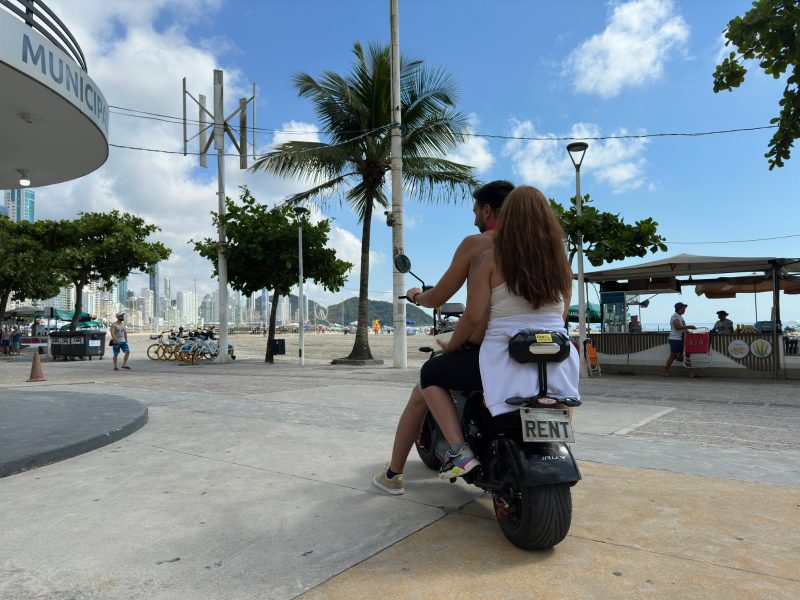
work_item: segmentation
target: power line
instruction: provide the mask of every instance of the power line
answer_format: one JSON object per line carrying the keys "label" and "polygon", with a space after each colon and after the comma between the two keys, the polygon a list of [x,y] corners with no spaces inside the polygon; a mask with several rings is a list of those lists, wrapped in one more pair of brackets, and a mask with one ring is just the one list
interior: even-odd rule
{"label": "power line", "polygon": [[681,242],[667,241],[668,244],[691,245],[723,244],[767,241],[785,239],[800,237],[800,234],[792,234],[790,235],[780,236],[761,238],[737,240],[714,241],[694,242]]}
{"label": "power line", "polygon": [[[645,134],[632,134],[597,136],[520,136],[469,132],[459,134],[465,137],[475,137],[491,139],[530,141],[565,141],[582,140],[599,141],[619,139],[641,139],[665,137],[695,137],[757,131],[771,129],[776,129],[778,125],[761,126],[691,132],[665,132]],[[110,108],[129,111],[125,113],[113,112],[118,115],[179,124],[183,123],[182,117],[172,116],[110,105]],[[298,131],[269,128],[248,127],[248,130],[270,133],[326,135],[332,133],[364,133],[363,129],[345,132],[336,132],[332,130]],[[187,119],[187,123],[200,124],[200,120]],[[391,124],[384,127],[390,128]],[[207,120],[204,124],[208,125]]]}
{"label": "power line", "polygon": [[[195,152],[188,152],[149,148],[109,143],[109,146],[116,148],[156,153],[199,156],[203,153]],[[380,130],[389,128],[391,125],[385,125],[367,131],[353,138],[336,143],[328,145],[328,147],[333,147],[345,145],[356,141]],[[309,148],[307,149],[283,153],[285,155],[297,155],[309,152],[315,151],[317,148]],[[233,157],[239,157],[239,154],[225,153],[222,156]]]}

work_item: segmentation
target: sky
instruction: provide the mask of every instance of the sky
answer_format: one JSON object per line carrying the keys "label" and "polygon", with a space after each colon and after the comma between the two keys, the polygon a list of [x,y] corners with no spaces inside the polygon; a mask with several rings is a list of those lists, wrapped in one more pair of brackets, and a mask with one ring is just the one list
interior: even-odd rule
{"label": "sky", "polygon": [[[480,180],[506,179],[540,188],[547,196],[566,204],[575,193],[575,172],[560,138],[701,132],[766,126],[777,113],[783,85],[751,65],[744,85],[732,93],[713,93],[711,74],[725,52],[723,32],[728,20],[747,11],[750,0],[659,0],[540,2],[521,0],[399,0],[400,45],[403,54],[449,72],[459,84],[458,109],[469,117],[473,134],[449,156],[474,167]],[[101,3],[87,0],[49,0],[49,4],[76,37],[86,57],[89,73],[102,89],[111,108],[109,143],[171,151],[182,151],[181,124],[131,116],[130,109],[180,117],[182,77],[190,93],[211,96],[214,68],[224,69],[226,113],[257,84],[257,117],[259,153],[291,139],[325,139],[309,100],[299,97],[290,80],[297,73],[349,72],[354,42],[389,44],[389,0],[301,0],[296,2],[225,0],[118,0]],[[603,268],[623,266],[683,253],[724,256],[800,257],[800,155],[771,172],[764,157],[771,130],[711,135],[590,140],[581,172],[582,190],[600,210],[618,213],[627,223],[653,216],[668,244],[668,252],[616,262]],[[74,218],[79,212],[118,209],[138,214],[162,229],[156,237],[173,249],[173,256],[160,266],[161,275],[171,277],[173,290],[197,290],[201,295],[217,288],[208,262],[195,255],[187,241],[215,235],[209,213],[217,208],[216,157],[209,156],[209,168],[200,168],[196,157],[111,147],[107,164],[82,179],[37,189],[37,218]],[[460,239],[475,232],[469,197],[459,204],[423,204],[410,195],[405,198],[405,248],[415,272],[432,285],[445,270]],[[644,323],[667,322],[678,299],[687,303],[686,322],[714,322],[716,310],[725,309],[735,323],[750,323],[769,318],[771,294],[712,301],[697,297],[690,286],[679,295],[663,294],[641,312]],[[259,202],[271,205],[311,186],[307,182],[240,170],[237,157],[226,160],[226,194],[237,197],[239,185],[247,184]],[[391,232],[379,210],[372,224],[370,298],[392,300]],[[334,196],[314,216],[333,220],[330,244],[345,259],[358,265],[361,229],[353,213]],[[332,294],[309,281],[304,290],[309,297],[327,305],[358,294],[358,271],[353,270],[344,290]],[[782,321],[800,320],[800,297],[782,297]],[[130,290],[147,286],[146,276],[131,275]],[[483,136],[542,137],[546,140],[503,139]],[[596,290],[590,288],[588,301],[597,302]]]}

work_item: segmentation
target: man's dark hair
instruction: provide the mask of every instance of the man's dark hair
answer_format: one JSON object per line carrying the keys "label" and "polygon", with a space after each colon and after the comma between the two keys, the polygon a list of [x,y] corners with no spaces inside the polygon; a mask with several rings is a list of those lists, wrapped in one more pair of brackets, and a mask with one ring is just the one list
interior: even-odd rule
{"label": "man's dark hair", "polygon": [[500,209],[506,197],[515,187],[511,182],[504,180],[497,180],[488,183],[475,190],[472,195],[475,201],[480,205],[489,205],[496,213]]}

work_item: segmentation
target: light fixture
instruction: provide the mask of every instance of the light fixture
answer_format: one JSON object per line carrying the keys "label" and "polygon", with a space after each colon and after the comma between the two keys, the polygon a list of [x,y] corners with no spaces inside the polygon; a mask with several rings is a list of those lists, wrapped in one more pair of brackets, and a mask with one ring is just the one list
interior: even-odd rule
{"label": "light fixture", "polygon": [[579,170],[584,157],[585,153],[588,148],[588,144],[585,142],[573,142],[566,146],[567,150],[575,168]]}
{"label": "light fixture", "polygon": [[21,187],[26,187],[30,186],[31,182],[29,177],[29,173],[24,169],[19,169],[17,170],[20,175],[19,183]]}

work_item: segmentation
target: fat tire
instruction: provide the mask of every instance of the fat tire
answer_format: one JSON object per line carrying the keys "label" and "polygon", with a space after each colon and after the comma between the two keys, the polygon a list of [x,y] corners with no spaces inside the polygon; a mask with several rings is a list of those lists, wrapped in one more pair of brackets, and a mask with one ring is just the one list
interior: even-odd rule
{"label": "fat tire", "polygon": [[423,463],[429,468],[438,472],[443,464],[435,454],[434,439],[434,423],[432,415],[428,412],[425,417],[420,436],[424,435],[428,441],[428,446],[421,446],[418,439],[415,443],[416,450]]}
{"label": "fat tire", "polygon": [[541,486],[525,486],[515,490],[519,495],[514,504],[516,511],[510,520],[498,520],[501,529],[506,537],[515,545],[523,549],[534,550],[549,549],[561,542],[566,536],[571,525],[572,503],[569,483],[558,483]]}

